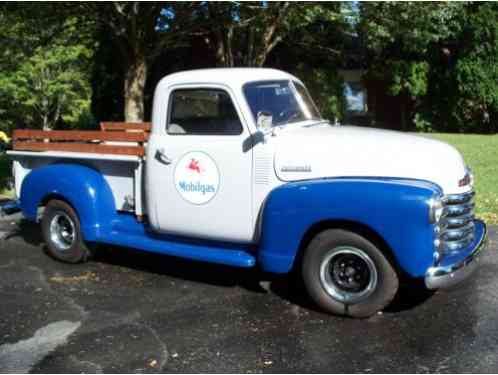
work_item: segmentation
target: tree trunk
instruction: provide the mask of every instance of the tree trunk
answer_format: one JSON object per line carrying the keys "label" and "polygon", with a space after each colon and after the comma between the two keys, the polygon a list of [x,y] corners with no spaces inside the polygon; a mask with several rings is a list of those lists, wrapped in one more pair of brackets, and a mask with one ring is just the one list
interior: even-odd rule
{"label": "tree trunk", "polygon": [[[42,130],[45,131],[50,131],[51,129],[49,122],[48,115],[49,114],[43,114],[42,116],[43,126]],[[46,138],[42,140],[44,143],[48,143],[50,139]]]}
{"label": "tree trunk", "polygon": [[147,66],[145,56],[141,53],[137,53],[134,58],[129,60],[126,68],[124,86],[124,115],[126,122],[144,122],[144,92],[147,70]]}
{"label": "tree trunk", "polygon": [[223,36],[223,33],[219,30],[215,30],[214,34],[215,34],[216,49],[215,53],[216,57],[217,66],[227,66],[226,62],[225,47]]}
{"label": "tree trunk", "polygon": [[232,67],[236,66],[235,65],[235,61],[232,48],[232,43],[234,31],[233,26],[229,26],[226,35],[226,46],[225,50],[226,56],[227,66]]}
{"label": "tree trunk", "polygon": [[255,31],[253,27],[249,27],[247,31],[247,51],[244,62],[245,66],[252,66],[254,50],[255,38]]}
{"label": "tree trunk", "polygon": [[44,114],[42,117],[42,130],[46,131],[51,130],[51,128],[49,122],[48,115]]}
{"label": "tree trunk", "polygon": [[401,127],[402,131],[406,131],[408,130],[408,126],[406,116],[406,105],[404,101],[404,98],[402,98],[401,101],[400,109],[401,119]]}

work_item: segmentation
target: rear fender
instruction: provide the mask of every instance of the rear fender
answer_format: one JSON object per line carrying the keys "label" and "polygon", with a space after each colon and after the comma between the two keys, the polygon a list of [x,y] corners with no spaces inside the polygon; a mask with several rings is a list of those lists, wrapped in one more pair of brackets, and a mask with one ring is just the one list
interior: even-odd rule
{"label": "rear fender", "polygon": [[43,166],[32,171],[24,178],[21,187],[20,198],[21,208],[25,217],[30,220],[37,221],[37,208],[51,195],[59,197],[69,203],[78,214],[84,239],[88,241],[97,241],[103,231],[110,230],[111,223],[116,217],[116,208],[113,194],[108,184],[100,172],[87,166],[75,164],[60,163]]}

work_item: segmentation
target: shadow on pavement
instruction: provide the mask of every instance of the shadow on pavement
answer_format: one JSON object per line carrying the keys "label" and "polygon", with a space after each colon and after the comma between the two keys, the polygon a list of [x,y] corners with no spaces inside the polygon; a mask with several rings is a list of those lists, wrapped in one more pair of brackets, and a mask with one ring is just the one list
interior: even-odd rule
{"label": "shadow on pavement", "polygon": [[[94,261],[100,263],[118,266],[139,271],[218,286],[231,287],[239,286],[253,293],[266,293],[271,292],[283,299],[306,309],[320,311],[308,296],[297,272],[292,272],[286,275],[275,275],[266,273],[256,268],[250,269],[238,268],[215,264],[201,262],[121,247],[101,245],[97,245]],[[423,288],[422,284],[402,284],[398,293],[395,298],[385,311],[394,313],[412,309],[428,300],[434,293]],[[28,243],[35,246],[41,246],[43,242],[39,224],[24,220],[20,220],[6,238],[21,237]]]}
{"label": "shadow on pavement", "polygon": [[24,219],[20,219],[16,224],[10,231],[4,239],[7,240],[16,237],[20,237],[27,243],[34,246],[40,246],[43,242],[43,240],[39,224]]}
{"label": "shadow on pavement", "polygon": [[[185,280],[226,287],[238,286],[255,293],[266,293],[271,292],[285,300],[300,307],[316,311],[321,311],[309,297],[297,273],[293,272],[286,275],[276,275],[265,273],[257,269],[245,269],[195,261],[119,247],[107,247],[103,249],[101,245],[95,256],[94,261],[128,268],[144,272],[158,274]],[[425,289],[417,283],[413,285],[401,285],[398,293],[395,298],[385,311],[393,313],[412,309],[428,300],[435,293]]]}
{"label": "shadow on pavement", "polygon": [[433,296],[435,292],[427,289],[423,286],[421,282],[413,281],[413,284],[401,284],[397,294],[391,303],[384,311],[387,312],[395,313],[407,310],[410,310],[424,303]]}
{"label": "shadow on pavement", "polygon": [[193,260],[183,259],[161,254],[157,254],[128,248],[114,246],[98,245],[97,250],[94,257],[94,261],[127,268],[143,272],[157,274],[185,280],[192,281],[221,286],[241,286],[248,290],[261,293],[267,292],[258,284],[262,280],[261,273],[254,269],[244,269],[209,263],[199,262]]}

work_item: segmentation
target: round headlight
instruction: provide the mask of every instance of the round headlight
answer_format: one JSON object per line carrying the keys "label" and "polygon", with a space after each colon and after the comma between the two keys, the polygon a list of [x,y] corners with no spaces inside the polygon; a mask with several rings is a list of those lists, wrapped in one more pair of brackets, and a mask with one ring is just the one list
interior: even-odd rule
{"label": "round headlight", "polygon": [[429,200],[429,222],[433,224],[439,222],[443,215],[444,211],[444,206],[442,200],[438,197],[434,197]]}

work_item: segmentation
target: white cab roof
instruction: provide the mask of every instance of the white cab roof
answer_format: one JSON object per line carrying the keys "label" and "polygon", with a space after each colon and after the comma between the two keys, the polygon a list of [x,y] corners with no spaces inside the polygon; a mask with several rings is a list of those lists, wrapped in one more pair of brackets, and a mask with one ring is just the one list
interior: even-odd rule
{"label": "white cab roof", "polygon": [[171,74],[165,77],[159,82],[158,87],[165,86],[169,86],[179,84],[197,84],[201,83],[218,84],[222,84],[234,87],[240,87],[249,82],[255,81],[293,79],[298,81],[300,80],[290,74],[280,70],[265,68],[215,68],[211,69],[204,69],[184,71]]}

